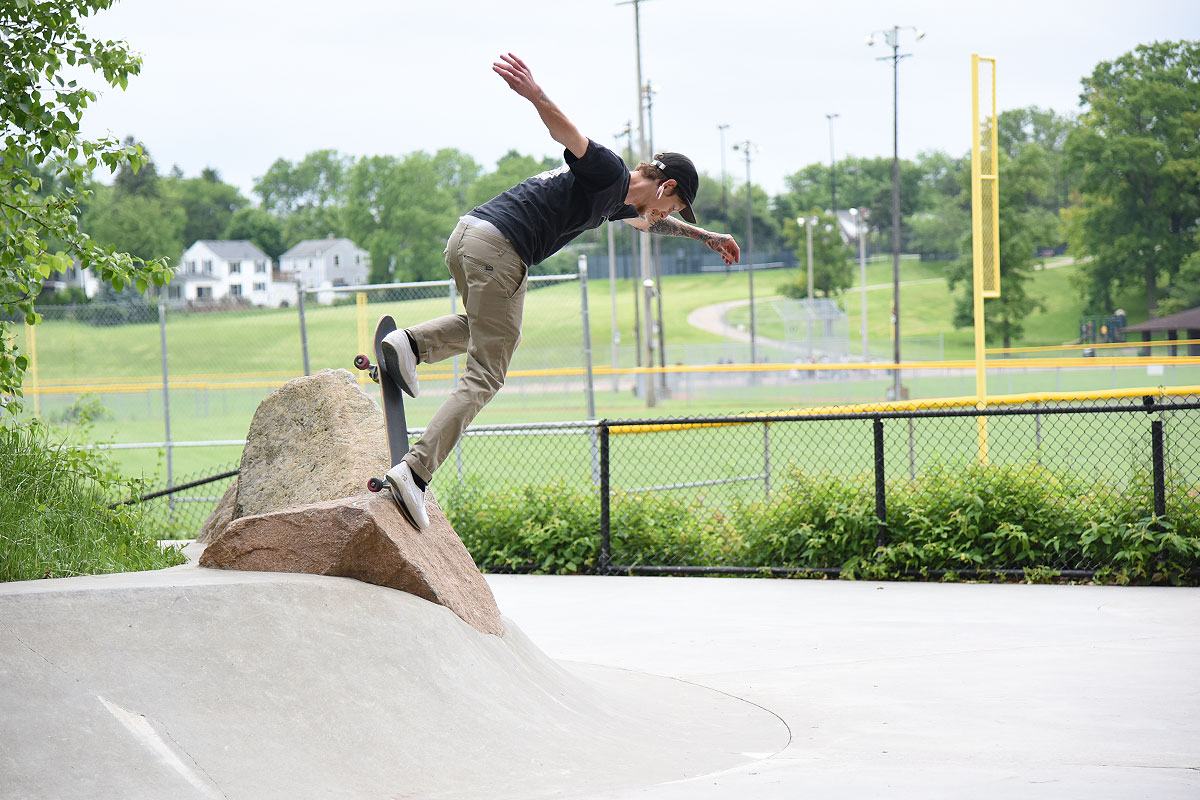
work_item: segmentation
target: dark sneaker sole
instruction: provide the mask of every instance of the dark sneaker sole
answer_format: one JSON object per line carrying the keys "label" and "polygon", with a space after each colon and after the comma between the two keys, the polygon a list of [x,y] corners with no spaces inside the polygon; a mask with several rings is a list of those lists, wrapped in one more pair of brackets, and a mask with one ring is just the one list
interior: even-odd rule
{"label": "dark sneaker sole", "polygon": [[411,389],[403,379],[401,367],[393,346],[389,343],[384,342],[380,348],[383,354],[384,368],[384,373],[398,386],[407,394],[412,398],[416,396]]}

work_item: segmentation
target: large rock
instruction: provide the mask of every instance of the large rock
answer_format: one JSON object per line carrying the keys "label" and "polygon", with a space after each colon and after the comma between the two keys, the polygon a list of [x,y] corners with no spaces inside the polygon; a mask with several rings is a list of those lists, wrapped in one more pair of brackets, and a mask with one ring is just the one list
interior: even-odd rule
{"label": "large rock", "polygon": [[502,635],[504,629],[493,594],[430,492],[426,503],[432,525],[424,531],[418,531],[399,510],[388,492],[297,506],[235,520],[207,546],[199,562],[201,566],[256,571],[299,572],[351,578],[404,591],[444,606],[484,634]]}
{"label": "large rock", "polygon": [[320,371],[311,376],[293,379],[269,395],[258,407],[248,432],[237,480],[205,523],[198,539],[204,543],[214,538],[233,520],[291,507],[361,494],[370,476],[381,476],[390,466],[384,419],[378,404],[360,389],[354,376],[346,369]]}

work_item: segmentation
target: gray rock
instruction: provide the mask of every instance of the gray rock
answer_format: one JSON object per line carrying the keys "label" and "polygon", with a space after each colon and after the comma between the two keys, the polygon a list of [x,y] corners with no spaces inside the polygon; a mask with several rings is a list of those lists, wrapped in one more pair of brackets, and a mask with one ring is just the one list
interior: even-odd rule
{"label": "gray rock", "polygon": [[448,608],[483,634],[503,635],[504,628],[492,591],[429,491],[426,503],[432,525],[419,532],[400,511],[387,491],[375,495],[367,494],[289,508],[235,520],[207,546],[198,563],[204,567],[257,571],[298,572],[351,578],[404,591]]}
{"label": "gray rock", "polygon": [[379,405],[360,389],[354,377],[347,369],[323,370],[312,375],[291,380],[264,399],[254,415],[244,448],[231,520],[291,507],[362,494],[370,476],[382,476],[390,466],[383,415]]}

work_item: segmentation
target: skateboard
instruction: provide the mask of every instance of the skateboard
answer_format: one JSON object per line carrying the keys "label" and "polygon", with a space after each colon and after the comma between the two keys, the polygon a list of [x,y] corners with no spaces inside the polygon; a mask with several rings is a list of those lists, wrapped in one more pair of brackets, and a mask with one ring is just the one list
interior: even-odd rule
{"label": "skateboard", "polygon": [[[409,449],[408,435],[402,391],[397,381],[387,374],[383,367],[384,361],[381,348],[384,338],[398,327],[390,314],[380,317],[374,336],[374,364],[366,354],[359,354],[353,359],[356,369],[367,371],[369,377],[380,386],[381,400],[385,421],[391,466],[396,466]],[[388,485],[383,477],[371,477],[366,487],[372,492],[378,492]]]}

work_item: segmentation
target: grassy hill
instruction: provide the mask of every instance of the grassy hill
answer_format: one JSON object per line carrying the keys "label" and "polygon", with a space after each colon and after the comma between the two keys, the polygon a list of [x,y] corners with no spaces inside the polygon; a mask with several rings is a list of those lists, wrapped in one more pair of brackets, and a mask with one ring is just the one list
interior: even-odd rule
{"label": "grassy hill", "polygon": [[[241,439],[256,407],[269,390],[303,372],[297,309],[168,315],[167,337],[172,393],[172,436],[175,441]],[[78,391],[94,390],[107,410],[95,426],[98,436],[120,442],[161,441],[164,437],[158,324],[156,313],[145,323],[100,328],[80,321],[47,321],[36,330],[40,385],[50,391],[38,400],[42,415],[53,422],[67,420]],[[735,376],[726,385],[680,376],[674,394],[652,410],[625,387],[614,394],[609,377],[596,377],[597,415],[613,417],[733,412],[816,403],[880,399],[887,381],[804,380],[754,386]],[[943,279],[944,264],[903,261],[902,266],[902,356],[907,359],[972,358],[972,331],[951,328],[952,298]],[[577,282],[534,288],[527,297],[522,343],[513,362],[513,370],[541,370],[581,365],[582,316]],[[664,328],[669,362],[683,361],[685,346],[721,344],[723,336],[689,326],[687,316],[698,307],[748,298],[748,275],[736,272],[664,277],[663,285]],[[585,412],[581,381],[576,377],[513,379],[477,420],[477,424],[584,418]],[[1075,338],[1083,299],[1071,284],[1078,267],[1066,265],[1035,272],[1030,292],[1047,306],[1030,317],[1019,345],[1060,344]],[[311,368],[346,367],[360,350],[356,306],[308,306],[307,323]],[[874,356],[890,358],[891,263],[868,265],[868,331]],[[589,303],[594,364],[608,365],[611,351],[611,300],[608,280],[589,282]],[[442,298],[368,304],[366,313],[369,330],[381,313],[392,313],[402,326],[450,312],[449,300]],[[453,376],[449,363],[421,367],[427,392],[408,403],[410,424],[421,427],[438,406]],[[617,323],[621,334],[620,367],[633,365],[634,284],[628,279],[617,284]],[[238,459],[239,446],[176,449],[176,475]],[[905,377],[915,396],[941,396],[973,392],[970,379],[913,375]],[[997,382],[995,392],[1096,387],[1061,378],[1049,385],[1037,374]],[[755,295],[760,302],[773,301],[780,286],[797,278],[793,271],[770,270],[755,273]],[[120,462],[132,472],[164,472],[161,451],[120,451]],[[840,299],[847,313],[851,354],[859,353],[859,292],[853,288]],[[1143,370],[1128,370],[1120,385],[1142,385],[1148,381]],[[761,314],[760,336],[778,338],[768,314]],[[740,306],[727,315],[732,324],[748,322],[748,306]],[[1121,299],[1136,323],[1140,304],[1133,296]]]}

